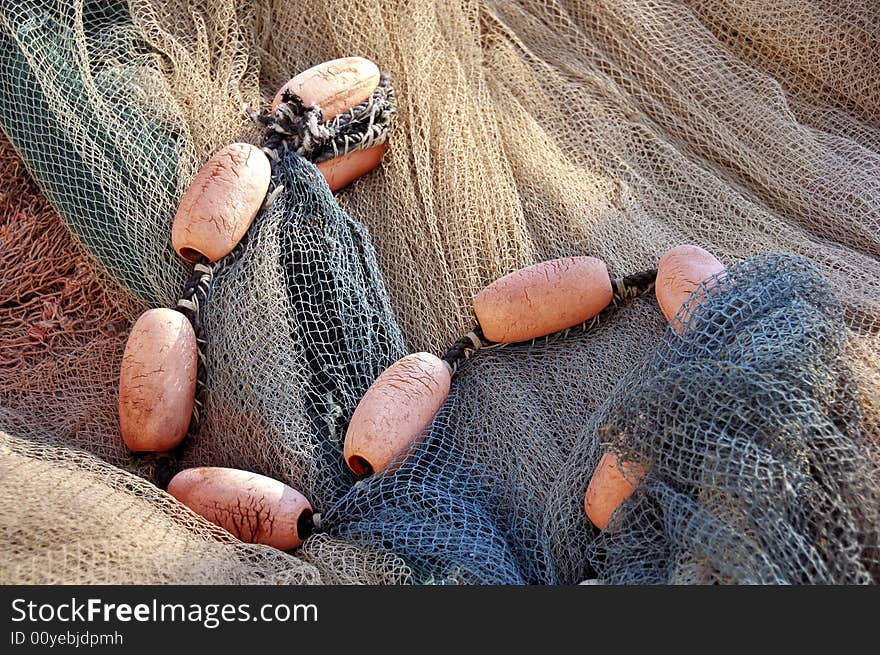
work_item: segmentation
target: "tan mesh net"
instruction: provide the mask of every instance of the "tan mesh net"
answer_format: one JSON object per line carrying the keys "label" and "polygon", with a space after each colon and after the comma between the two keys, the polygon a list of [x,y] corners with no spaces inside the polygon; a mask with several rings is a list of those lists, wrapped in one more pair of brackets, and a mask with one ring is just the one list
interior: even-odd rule
{"label": "tan mesh net", "polygon": [[[347,418],[371,380],[396,357],[419,349],[439,353],[474,325],[470,301],[485,284],[518,267],[553,257],[586,254],[604,259],[614,277],[652,268],[663,251],[682,243],[697,243],[728,264],[766,253],[800,255],[813,264],[842,304],[846,364],[859,399],[858,427],[869,491],[852,502],[865,505],[880,483],[880,65],[880,6],[875,2],[748,1],[430,2],[336,0],[317,3],[214,0],[1,0],[0,18],[0,124],[18,153],[4,142],[0,155],[0,430],[0,549],[0,582],[406,583],[452,581],[575,582],[601,569],[586,545],[596,535],[577,506],[597,459],[604,400],[659,345],[665,324],[655,304],[636,302],[593,338],[498,354],[466,374],[436,429],[457,434],[455,449],[505,489],[489,531],[510,546],[516,575],[498,576],[441,565],[353,523],[351,484],[339,455]],[[237,543],[154,487],[154,461],[127,453],[115,418],[118,369],[129,326],[147,306],[173,306],[189,270],[170,249],[170,226],[178,199],[204,159],[227,142],[262,138],[241,107],[266,107],[281,82],[318,62],[354,54],[368,57],[392,75],[399,111],[382,168],[335,195],[343,214],[307,184],[257,222],[244,255],[218,280],[206,319],[210,334],[208,407],[203,428],[181,455],[181,464],[234,466],[271,475],[301,489],[329,517],[327,527],[292,555]],[[707,572],[706,555],[682,544],[665,582],[750,581],[754,577]],[[870,554],[877,546],[877,508],[863,507],[859,545]],[[318,377],[313,365],[335,354],[355,368]],[[333,274],[299,287],[299,266]],[[558,484],[575,452],[581,478]],[[288,215],[332,217],[319,230]],[[318,287],[335,290],[330,310],[316,302]],[[733,517],[737,511],[710,499],[703,508]],[[877,555],[864,556],[877,581]]]}

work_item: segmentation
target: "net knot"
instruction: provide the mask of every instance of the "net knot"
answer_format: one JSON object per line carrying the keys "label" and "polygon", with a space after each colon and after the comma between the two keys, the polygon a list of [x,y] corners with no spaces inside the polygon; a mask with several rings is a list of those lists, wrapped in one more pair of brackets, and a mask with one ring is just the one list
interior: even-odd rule
{"label": "net knot", "polygon": [[368,99],[325,123],[321,108],[317,105],[306,106],[300,98],[287,89],[282,95],[282,102],[270,113],[258,113],[246,108],[246,112],[252,120],[266,128],[266,136],[262,149],[273,162],[278,161],[282,154],[292,150],[301,156],[316,164],[359,150],[371,148],[387,141],[391,123],[396,111],[396,99],[389,74],[383,72],[377,87]]}

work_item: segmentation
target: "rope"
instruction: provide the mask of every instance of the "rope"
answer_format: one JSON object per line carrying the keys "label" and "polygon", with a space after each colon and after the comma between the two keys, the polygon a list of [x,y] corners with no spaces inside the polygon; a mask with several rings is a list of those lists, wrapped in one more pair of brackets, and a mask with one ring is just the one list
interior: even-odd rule
{"label": "rope", "polygon": [[457,372],[460,364],[469,359],[472,355],[485,346],[491,343],[485,340],[481,327],[478,324],[475,328],[457,340],[440,358],[450,368],[450,373],[453,377]]}
{"label": "rope", "polygon": [[197,363],[196,386],[192,413],[186,436],[180,444],[173,451],[156,454],[154,459],[156,466],[156,480],[161,489],[165,489],[173,476],[179,471],[179,454],[197,433],[201,422],[202,411],[207,393],[207,374],[205,348],[207,344],[201,310],[205,306],[214,276],[216,266],[212,264],[202,255],[195,265],[192,273],[185,284],[182,294],[176,305],[175,309],[184,315],[192,326],[196,337],[197,349]]}
{"label": "rope", "polygon": [[194,435],[197,431],[201,421],[201,411],[204,406],[207,376],[205,350],[207,342],[201,314],[202,307],[206,304],[214,273],[214,268],[206,258],[202,256],[195,265],[193,272],[187,281],[182,294],[176,305],[177,310],[185,315],[193,327],[196,337],[198,356],[195,399],[193,406],[193,412],[187,436]]}
{"label": "rope", "polygon": [[325,123],[321,108],[316,105],[306,107],[301,99],[289,91],[284,92],[281,102],[271,114],[253,112],[245,105],[245,111],[253,121],[264,126],[268,133],[261,148],[273,162],[277,162],[283,154],[291,150],[316,164],[359,150],[374,147],[387,141],[391,122],[396,112],[396,99],[389,75],[383,72],[378,86],[368,99]]}

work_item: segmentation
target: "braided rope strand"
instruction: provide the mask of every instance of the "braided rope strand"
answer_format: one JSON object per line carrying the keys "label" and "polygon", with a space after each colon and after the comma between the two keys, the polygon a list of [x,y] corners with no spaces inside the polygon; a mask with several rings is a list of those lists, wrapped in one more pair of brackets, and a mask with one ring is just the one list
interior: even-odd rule
{"label": "braided rope strand", "polygon": [[198,356],[195,399],[193,406],[193,414],[187,436],[191,436],[196,433],[201,422],[201,412],[204,406],[207,376],[205,349],[207,344],[206,335],[202,319],[202,308],[205,306],[214,276],[214,268],[204,256],[194,266],[194,270],[187,282],[175,309],[185,315],[193,327],[196,337]]}
{"label": "braided rope strand", "polygon": [[396,99],[389,74],[382,72],[379,84],[368,99],[325,123],[320,106],[305,106],[300,98],[289,91],[284,92],[281,102],[271,114],[254,112],[245,105],[244,110],[253,121],[264,126],[268,130],[262,149],[273,162],[278,161],[283,154],[291,150],[316,164],[359,150],[371,148],[387,141],[392,120],[396,112]]}
{"label": "braided rope strand", "polygon": [[197,433],[200,426],[207,390],[207,374],[205,348],[207,344],[206,335],[202,319],[202,311],[205,306],[214,276],[215,268],[203,255],[197,262],[176,305],[175,309],[186,317],[192,326],[196,337],[197,349],[197,361],[196,384],[192,413],[186,435],[180,444],[172,451],[155,454],[157,484],[165,490],[169,482],[179,470],[179,454]]}

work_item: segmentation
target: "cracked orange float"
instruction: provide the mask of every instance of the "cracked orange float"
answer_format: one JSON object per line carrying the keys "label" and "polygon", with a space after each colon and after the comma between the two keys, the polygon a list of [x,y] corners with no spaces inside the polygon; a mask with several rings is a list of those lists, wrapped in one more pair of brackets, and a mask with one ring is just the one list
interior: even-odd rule
{"label": "cracked orange float", "polygon": [[298,74],[280,88],[272,101],[271,110],[274,111],[282,101],[285,90],[299,97],[306,107],[316,106],[320,107],[325,122],[368,99],[380,83],[380,69],[371,61],[362,57],[347,57],[324,62]]}
{"label": "cracked orange float", "polygon": [[226,530],[243,542],[268,545],[281,550],[289,550],[300,546],[312,531],[312,506],[303,495],[291,487],[277,480],[258,474],[237,469],[217,467],[201,467],[182,470],[169,482],[168,493],[200,515]]}
{"label": "cracked orange float", "polygon": [[182,258],[194,264],[202,254],[211,262],[215,262],[229,254],[239,242],[249,228],[262,205],[270,184],[271,168],[268,158],[258,147],[245,143],[233,143],[221,149],[206,162],[182,197],[172,228],[172,245]]}
{"label": "cracked orange float", "polygon": [[[677,331],[681,328],[682,323],[673,320],[681,307],[701,285],[708,278],[724,270],[725,266],[710,253],[696,245],[682,245],[667,251],[658,262],[658,271],[656,281],[656,297],[663,314]],[[682,316],[683,322],[687,322],[688,316]]]}
{"label": "cracked orange float", "polygon": [[175,448],[186,435],[193,408],[197,368],[197,343],[193,328],[184,315],[172,309],[159,308],[146,311],[134,325],[127,342],[122,361],[119,389],[119,420],[123,439],[129,449],[136,452],[163,452]]}
{"label": "cracked orange float", "polygon": [[448,397],[451,380],[450,369],[441,359],[430,353],[418,352],[400,359],[382,373],[365,393],[352,416],[344,442],[344,458],[350,469],[357,475],[368,475],[387,468],[397,456],[408,448],[431,421]]}
{"label": "cracked orange float", "polygon": [[611,281],[605,263],[593,257],[568,257],[539,263],[513,272],[497,280],[478,293],[473,302],[473,308],[486,340],[499,343],[512,343],[541,337],[579,324],[597,315],[612,301]]}

